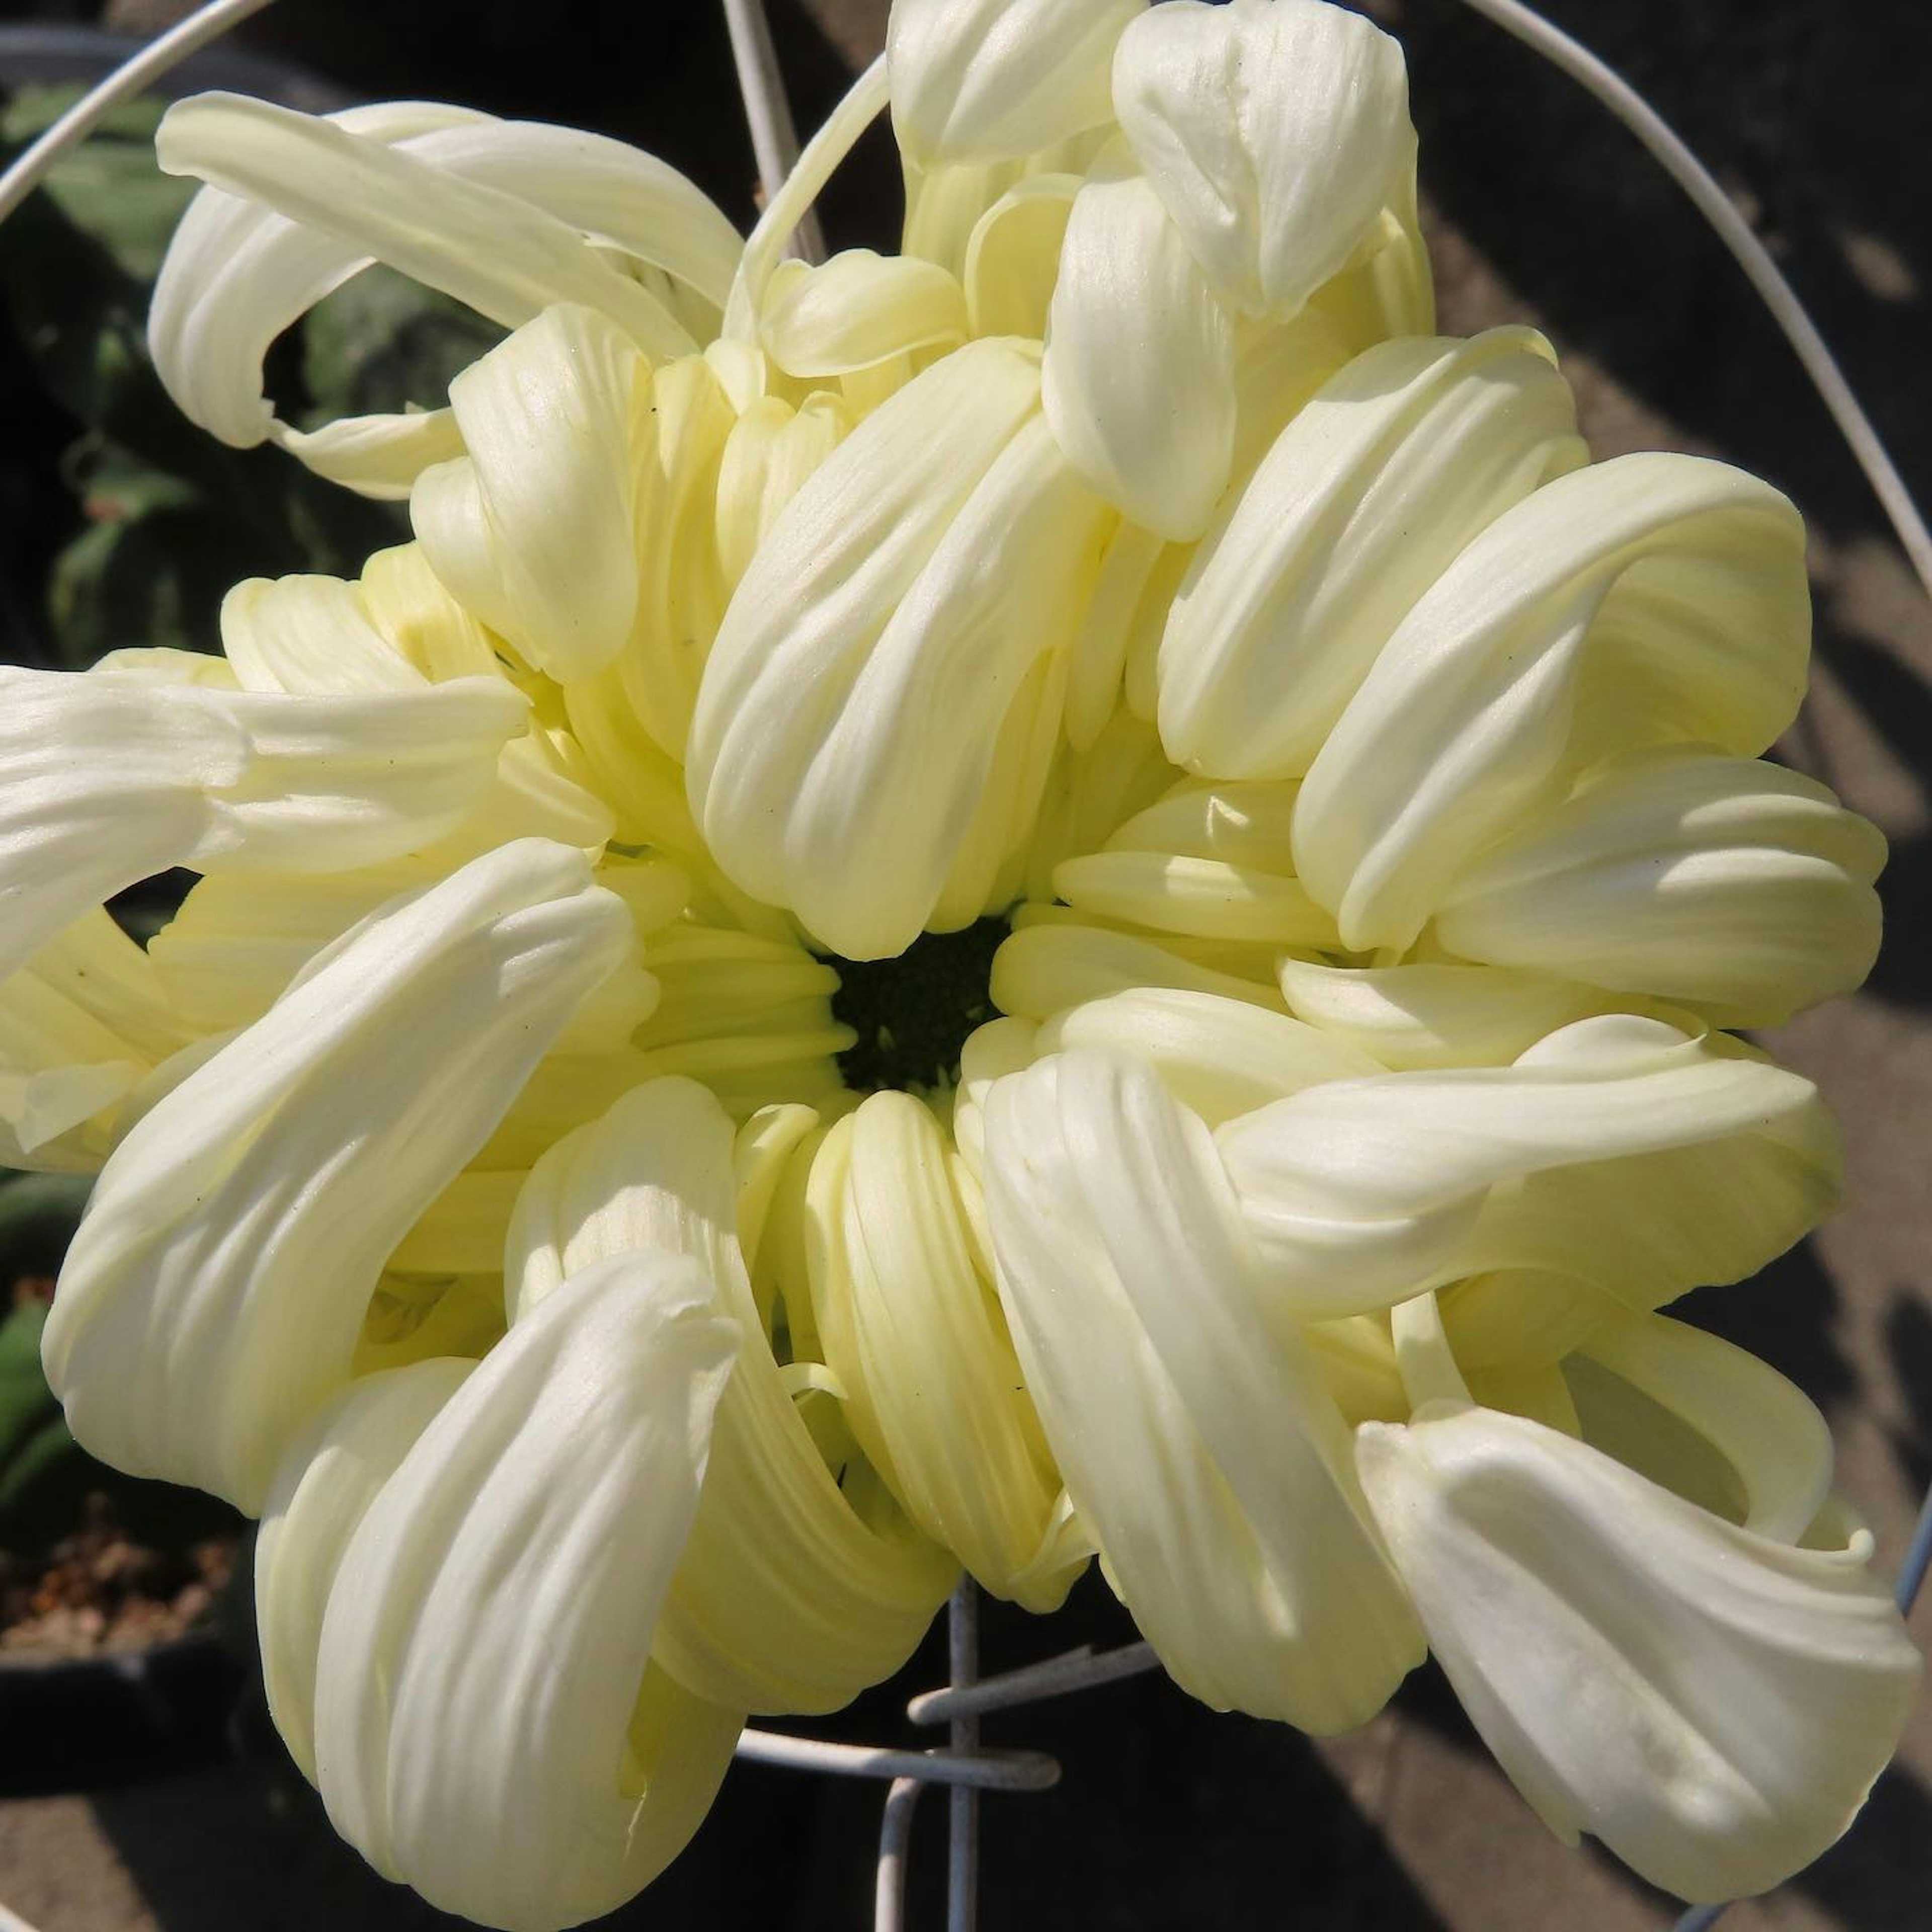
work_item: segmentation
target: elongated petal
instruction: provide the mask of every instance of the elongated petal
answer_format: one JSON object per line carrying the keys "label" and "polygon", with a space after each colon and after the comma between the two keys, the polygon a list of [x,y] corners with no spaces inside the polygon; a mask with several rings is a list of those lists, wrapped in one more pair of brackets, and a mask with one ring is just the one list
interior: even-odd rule
{"label": "elongated petal", "polygon": [[742,1720],[647,1677],[653,1627],[698,1502],[715,1409],[740,1337],[697,1264],[680,1256],[626,1256],[586,1269],[517,1324],[431,1420],[363,1514],[341,1556],[322,1621],[316,1670],[315,1768],[333,1822],[381,1872],[407,1882],[434,1904],[508,1932],[549,1932],[610,1910],[640,1889],[680,1850],[710,1804]]}
{"label": "elongated petal", "polygon": [[962,281],[975,336],[1010,334],[1043,340],[1073,200],[1082,184],[1078,176],[1057,172],[1027,176],[994,202],[973,226],[965,253]]}
{"label": "elongated petal", "polygon": [[1115,994],[1058,1013],[1040,1029],[1036,1050],[1041,1055],[1082,1047],[1136,1054],[1154,1067],[1175,1099],[1213,1127],[1310,1087],[1338,1080],[1372,1076],[1384,1070],[1367,1055],[1298,1021],[1244,1002],[1187,990],[1148,988]]}
{"label": "elongated petal", "polygon": [[658,1660],[696,1694],[752,1709],[789,1711],[834,1708],[898,1667],[917,1642],[956,1574],[952,1564],[880,1496],[875,1512],[865,1513],[862,1497],[875,1479],[854,1454],[842,1486],[821,1454],[767,1344],[736,1238],[732,1126],[715,1097],[692,1080],[666,1078],[636,1089],[597,1123],[561,1141],[534,1168],[507,1238],[506,1279],[521,1318],[564,1276],[614,1255],[674,1252],[697,1261],[744,1332],[743,1347],[717,1412],[708,1479],[657,1630]]}
{"label": "elongated petal", "polygon": [[1135,522],[1176,542],[1200,536],[1228,478],[1235,437],[1234,333],[1232,317],[1207,284],[1151,187],[1116,150],[1095,169],[1072,203],[1051,306],[1042,384],[1046,418],[1067,458],[1091,486]]}
{"label": "elongated petal", "polygon": [[997,1082],[986,1103],[986,1183],[1000,1289],[1030,1390],[1076,1508],[1099,1542],[1110,1579],[1177,1682],[1204,1701],[1330,1732],[1364,1721],[1420,1655],[1420,1635],[1367,1520],[1354,1480],[1346,1428],[1296,1334],[1262,1315],[1258,1266],[1206,1129],[1169,1099],[1152,1071],[1121,1055],[1074,1050]]}
{"label": "elongated petal", "polygon": [[472,1363],[444,1358],[356,1381],[291,1446],[265,1499],[254,1556],[255,1598],[266,1695],[271,1714],[296,1762],[312,1783],[316,1778],[314,1744],[316,1672],[325,1612],[344,1554],[370,1505],[412,1444],[471,1371]]}
{"label": "elongated petal", "polygon": [[[696,346],[668,309],[640,284],[606,261],[577,229],[530,202],[341,125],[239,96],[203,93],[172,107],[157,137],[157,158],[164,172],[195,176],[240,200],[263,202],[290,220],[352,250],[350,272],[371,256],[457,299],[489,319],[515,328],[554,303],[577,302],[602,312],[653,357],[690,352]],[[307,304],[320,298],[312,262]]]}
{"label": "elongated petal", "polygon": [[1358,1437],[1363,1480],[1436,1652],[1474,1724],[1518,1788],[1551,1828],[1568,1841],[1588,1830],[1650,1882],[1694,1901],[1728,1899],[1764,1891],[1810,1862],[1843,1832],[1894,1749],[1914,1698],[1921,1665],[1887,1593],[1864,1568],[1870,1538],[1850,1553],[1796,1550],[1736,1528],[1679,1499],[1568,1436],[1521,1418],[1446,1403],[1422,1410],[1408,1429],[1370,1423]]}
{"label": "elongated petal", "polygon": [[902,150],[920,166],[1024,156],[1113,118],[1108,80],[1114,46],[1124,26],[1142,10],[1145,0],[895,0],[890,14],[887,49],[894,131]]}
{"label": "elongated petal", "polygon": [[118,1467],[186,1480],[257,1508],[289,1436],[342,1381],[382,1263],[419,1213],[482,1145],[573,1006],[622,962],[634,941],[622,903],[592,885],[581,854],[529,841],[501,849],[435,887],[386,908],[322,956],[264,1018],[207,1060],[151,1110],[115,1152],[70,1250],[43,1345],[49,1376],[79,1436]]}
{"label": "elongated petal", "polygon": [[[1226,1124],[1217,1136],[1246,1221],[1270,1266],[1271,1282],[1306,1318],[1362,1312],[1490,1266],[1535,1266],[1592,1276],[1618,1247],[1613,1224],[1621,1219],[1646,1223],[1656,1248],[1682,1250],[1661,1292],[1682,1292],[1690,1270],[1718,1263],[1742,1231],[1726,1217],[1705,1214],[1700,1158],[1709,1153],[1791,1204],[1763,1222],[1786,1244],[1828,1204],[1808,1158],[1816,1094],[1802,1078],[1652,1020],[1616,1016],[1586,1019],[1556,1032],[1507,1068],[1403,1072],[1312,1088]],[[1489,1193],[1502,1182],[1532,1181],[1502,1193],[1479,1231]],[[1747,1267],[1699,1279],[1735,1279],[1771,1257],[1756,1251]],[[1676,1163],[1685,1170],[1682,1188],[1659,1186]],[[1655,1167],[1633,1171],[1633,1157],[1651,1157]]]}
{"label": "elongated petal", "polygon": [[[198,195],[177,230],[158,282],[149,324],[151,348],[164,383],[191,420],[230,442],[247,447],[269,433],[310,467],[370,495],[403,495],[422,466],[460,452],[438,442],[449,429],[442,414],[367,418],[305,434],[276,424],[262,394],[262,364],[270,344],[310,305],[374,259],[352,242],[297,223],[260,202],[207,188]],[[715,304],[722,304],[740,251],[737,237],[718,211],[686,178],[655,158],[601,136],[535,124],[504,122],[464,110],[427,104],[402,103],[350,109],[329,118],[346,133],[395,146],[435,168],[506,192],[686,282]]]}
{"label": "elongated petal", "polygon": [[777,398],[763,397],[740,415],[730,429],[722,458],[715,497],[716,539],[722,572],[722,590],[728,599],[745,574],[754,556],[783,509],[853,427],[853,417],[840,399],[827,392],[817,392],[796,409]]}
{"label": "elongated petal", "polygon": [[1791,722],[1804,687],[1810,626],[1800,524],[1788,500],[1754,478],[1706,459],[1649,453],[1620,458],[1556,479],[1504,514],[1471,544],[1402,621],[1317,756],[1302,789],[1294,831],[1299,873],[1317,898],[1335,911],[1348,948],[1408,945],[1476,852],[1525,818],[1567,796],[1577,774],[1606,754],[1662,743],[1701,743],[1738,756],[1755,757]]}
{"label": "elongated petal", "polygon": [[1236,0],[1225,7],[1172,0],[1138,18],[1121,38],[1113,67],[1113,98],[1123,129],[1163,204],[1220,295],[1246,313],[1287,314],[1351,261],[1413,166],[1415,136],[1408,120],[1406,74],[1399,45],[1357,14],[1315,0]]}
{"label": "elongated petal", "polygon": [[1722,1460],[1739,1502],[1744,1526],[1777,1541],[1795,1544],[1802,1539],[1829,1498],[1834,1456],[1827,1424],[1814,1404],[1793,1384],[1746,1351],[1688,1325],[1660,1316],[1646,1316],[1606,1328],[1564,1366],[1577,1400],[1586,1440],[1674,1490],[1672,1431],[1656,1426],[1659,1409]]}
{"label": "elongated petal", "polygon": [[958,281],[938,266],[909,256],[881,256],[870,250],[850,250],[815,266],[792,260],[779,264],[767,285],[759,326],[766,350],[778,368],[800,378],[844,376],[917,351],[957,346],[968,334],[967,304]]}
{"label": "elongated petal", "polygon": [[950,355],[866,421],[794,497],[736,591],[706,668],[690,740],[688,774],[693,807],[721,866],[745,891],[790,909],[827,947],[852,958],[885,957],[903,949],[927,922],[970,834],[1009,712],[1030,667],[1066,644],[1098,556],[1097,531],[1105,512],[1063,462],[1034,411],[1037,379],[1030,359],[1006,344],[988,342]]}
{"label": "elongated petal", "polygon": [[1013,1348],[993,1287],[977,1265],[951,1157],[930,1109],[908,1095],[881,1092],[836,1126],[814,1161],[808,1206],[820,1231],[812,1281],[813,1311],[828,1364],[846,1390],[851,1429],[908,1512],[990,1590],[1040,1611],[1057,1607],[1084,1562],[1084,1550],[1069,1557],[1052,1548],[1062,1486],[1022,1384]]}
{"label": "elongated petal", "polygon": [[526,700],[499,680],[463,680],[436,688],[334,698],[254,695],[111,670],[87,676],[0,670],[0,763],[5,803],[0,812],[0,976],[94,906],[140,880],[180,865],[204,871],[261,868],[334,868],[381,860],[428,843],[457,824],[489,785],[502,746],[524,725]]}
{"label": "elongated petal", "polygon": [[454,595],[538,668],[562,682],[588,676],[613,661],[630,634],[638,601],[634,489],[630,445],[632,400],[650,369],[629,340],[602,315],[579,307],[549,310],[459,376],[451,386],[452,405],[470,454],[424,472],[412,496],[412,522],[428,561]]}
{"label": "elongated petal", "polygon": [[1695,1006],[1724,1026],[1772,1024],[1862,982],[1878,950],[1881,911],[1871,884],[1884,860],[1885,841],[1874,826],[1840,807],[1826,788],[1784,767],[1760,761],[1672,750],[1635,755],[1604,767],[1568,803],[1490,849],[1456,886],[1436,925],[1442,945],[1467,957],[1540,969],[1613,989],[1650,993]]}
{"label": "elongated petal", "polygon": [[1472,340],[1407,339],[1373,347],[1346,365],[1288,422],[1242,493],[1225,506],[1193,556],[1160,646],[1160,724],[1168,753],[1180,765],[1218,776],[1280,778],[1304,773],[1400,621],[1472,537],[1544,482],[1583,460],[1570,398],[1546,344],[1528,329],[1495,329]]}

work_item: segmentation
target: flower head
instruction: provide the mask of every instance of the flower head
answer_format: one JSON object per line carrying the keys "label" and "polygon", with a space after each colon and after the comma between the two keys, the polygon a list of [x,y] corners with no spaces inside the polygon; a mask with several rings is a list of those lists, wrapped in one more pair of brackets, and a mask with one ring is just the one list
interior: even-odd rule
{"label": "flower head", "polygon": [[[682,176],[613,142],[416,104],[316,118],[215,96],[170,114],[161,163],[203,179],[156,292],[155,360],[187,412],[232,443],[269,440],[351,489],[406,500],[415,539],[340,580],[244,584],[224,608],[223,658],[130,650],[78,678],[15,672],[0,749],[0,890],[13,908],[0,994],[0,1112],[15,1159],[102,1174],[46,1327],[46,1365],[83,1439],[124,1466],[202,1483],[264,1516],[258,1599],[272,1708],[346,1837],[436,1904],[522,1932],[606,1910],[674,1857],[710,1802],[746,1713],[828,1711],[900,1666],[958,1575],[1049,1611],[1091,1558],[1193,1695],[1322,1732],[1364,1721],[1431,1647],[1529,1802],[1691,1898],[1772,1884],[1841,1830],[1898,1738],[1917,1661],[1830,1497],[1830,1445],[1804,1396],[1765,1366],[1656,1312],[1688,1288],[1748,1275],[1830,1211],[1839,1152],[1815,1090],[1729,1034],[1856,985],[1876,946],[1877,833],[1764,755],[1802,694],[1808,627],[1799,520],[1778,492],[1720,463],[1661,454],[1591,464],[1550,345],[1527,329],[1436,336],[1400,52],[1364,19],[1317,1],[897,0],[884,64],[859,82],[745,244]],[[428,406],[295,430],[260,393],[274,335],[374,260],[457,298],[508,332]],[[783,261],[786,233],[863,124],[889,101],[908,182],[903,251]],[[145,952],[99,910],[123,886],[172,866],[201,876]]]}

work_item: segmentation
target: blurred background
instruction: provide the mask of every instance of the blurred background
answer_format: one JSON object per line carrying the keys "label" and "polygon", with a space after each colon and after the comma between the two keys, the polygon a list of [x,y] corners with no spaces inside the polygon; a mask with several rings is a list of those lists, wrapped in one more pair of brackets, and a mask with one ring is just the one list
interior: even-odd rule
{"label": "blurred background", "polygon": [[[1886,950],[1867,990],[1784,1029],[1770,1044],[1823,1088],[1846,1126],[1852,1186],[1848,1211],[1755,1284],[1696,1295],[1678,1310],[1762,1353],[1825,1406],[1840,1447],[1841,1478],[1895,1568],[1932,1466],[1932,965],[1925,946],[1932,847],[1932,617],[1827,417],[1738,271],[1634,142],[1579,92],[1454,0],[1368,0],[1407,48],[1444,330],[1532,320],[1556,343],[1597,454],[1665,447],[1720,455],[1769,477],[1809,520],[1818,630],[1813,694],[1780,755],[1826,781],[1891,836]],[[298,1932],[458,1925],[371,1874],[334,1836],[273,1736],[254,1681],[242,1527],[198,1498],[112,1477],[74,1450],[38,1380],[37,1330],[80,1196],[68,1182],[0,1178],[0,1898],[44,1932]],[[1364,1732],[1331,1743],[1201,1708],[1155,1678],[988,1721],[987,1740],[1052,1750],[1066,1768],[1056,1791],[986,1802],[982,1922],[989,1928],[1279,1926],[1335,1932],[1524,1932],[1558,1922],[1598,1932],[1667,1926],[1674,1908],[1605,1858],[1556,1845],[1494,1769],[1429,1670]],[[224,451],[176,418],[145,362],[146,291],[186,192],[152,170],[152,104],[124,112],[0,233],[0,656],[74,668],[120,644],[212,645],[220,594],[241,576],[343,568],[404,532],[398,514],[320,485],[274,452]],[[1932,13],[1920,0],[1547,0],[1546,11],[1617,64],[1688,138],[1759,226],[1825,330],[1921,500],[1932,496],[1932,194],[1924,134]],[[754,179],[718,8],[710,2],[283,0],[176,84],[239,87],[317,110],[382,98],[434,98],[615,134],[670,159],[748,226]],[[827,1932],[868,1924],[879,1790],[742,1765],[685,1858],[610,1927]],[[271,362],[272,392],[328,414],[434,396],[491,335],[464,312],[373,275],[334,299]],[[1732,1910],[1734,1932],[1889,1931],[1932,1924],[1932,1721],[1924,1712],[1850,1840],[1779,1894]],[[0,146],[31,140],[87,77],[188,10],[168,0],[0,7]],[[886,0],[770,0],[774,31],[800,125],[808,131],[882,42]],[[1134,1635],[1096,1578],[1052,1625],[987,1606],[986,1669]],[[898,170],[882,131],[842,172],[822,209],[831,245],[896,245]],[[822,1735],[907,1742],[904,1696],[944,1678],[944,1644],[929,1643],[904,1682],[817,1728]],[[914,1845],[913,1924],[939,1923],[944,1805],[929,1798]],[[119,908],[133,926],[166,916],[165,886]]]}

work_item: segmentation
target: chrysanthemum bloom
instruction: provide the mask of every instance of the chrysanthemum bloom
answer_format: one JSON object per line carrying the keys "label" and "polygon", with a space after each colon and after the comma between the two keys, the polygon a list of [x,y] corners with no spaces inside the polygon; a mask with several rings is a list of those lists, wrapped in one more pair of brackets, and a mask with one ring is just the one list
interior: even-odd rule
{"label": "chrysanthemum bloom", "polygon": [[[548,1929],[615,1905],[676,1854],[710,1800],[746,1713],[827,1711],[901,1664],[958,1575],[1047,1611],[1094,1555],[1179,1684],[1206,1701],[1328,1732],[1363,1722],[1432,1647],[1506,1770],[1554,1830],[1594,1832],[1648,1878],[1694,1899],[1774,1884],[1840,1832],[1896,1743],[1918,1672],[1806,1398],[1763,1364],[1658,1312],[1688,1288],[1748,1276],[1830,1211],[1840,1157],[1814,1090],[1732,1036],[1857,983],[1876,945],[1877,834],[1764,754],[1802,694],[1808,620],[1798,518],[1778,492],[1720,464],[1659,454],[1590,466],[1549,345],[1527,330],[1434,337],[1400,55],[1360,17],[1308,0],[899,0],[890,40],[747,244],[672,170],[608,141],[414,104],[318,120],[214,96],[170,115],[162,165],[204,178],[156,293],[156,360],[197,422],[409,505],[416,539],[338,580],[244,584],[226,603],[221,659],[129,650],[82,678],[7,674],[0,1104],[15,1160],[101,1174],[46,1327],[46,1363],[81,1438],[122,1466],[199,1483],[262,1516],[257,1600],[274,1714],[341,1830],[379,1868],[488,1924]],[[296,432],[260,393],[272,338],[372,260],[464,299],[508,333],[428,407]],[[904,252],[783,261],[786,234],[856,134],[889,100],[907,170]],[[202,876],[145,952],[100,908],[112,892],[170,866]]]}

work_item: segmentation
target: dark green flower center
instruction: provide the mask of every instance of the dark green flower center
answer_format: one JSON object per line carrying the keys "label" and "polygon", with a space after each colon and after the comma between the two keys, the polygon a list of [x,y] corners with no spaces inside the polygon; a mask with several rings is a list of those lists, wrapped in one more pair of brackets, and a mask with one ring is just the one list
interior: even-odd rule
{"label": "dark green flower center", "polygon": [[999,1016],[988,992],[992,957],[1010,929],[1004,919],[988,917],[956,932],[922,934],[904,953],[891,959],[861,962],[831,957],[841,982],[830,1003],[834,1017],[854,1027],[859,1038],[838,1059],[844,1078],[854,1091],[930,1089],[956,1078],[963,1042],[973,1030]]}

